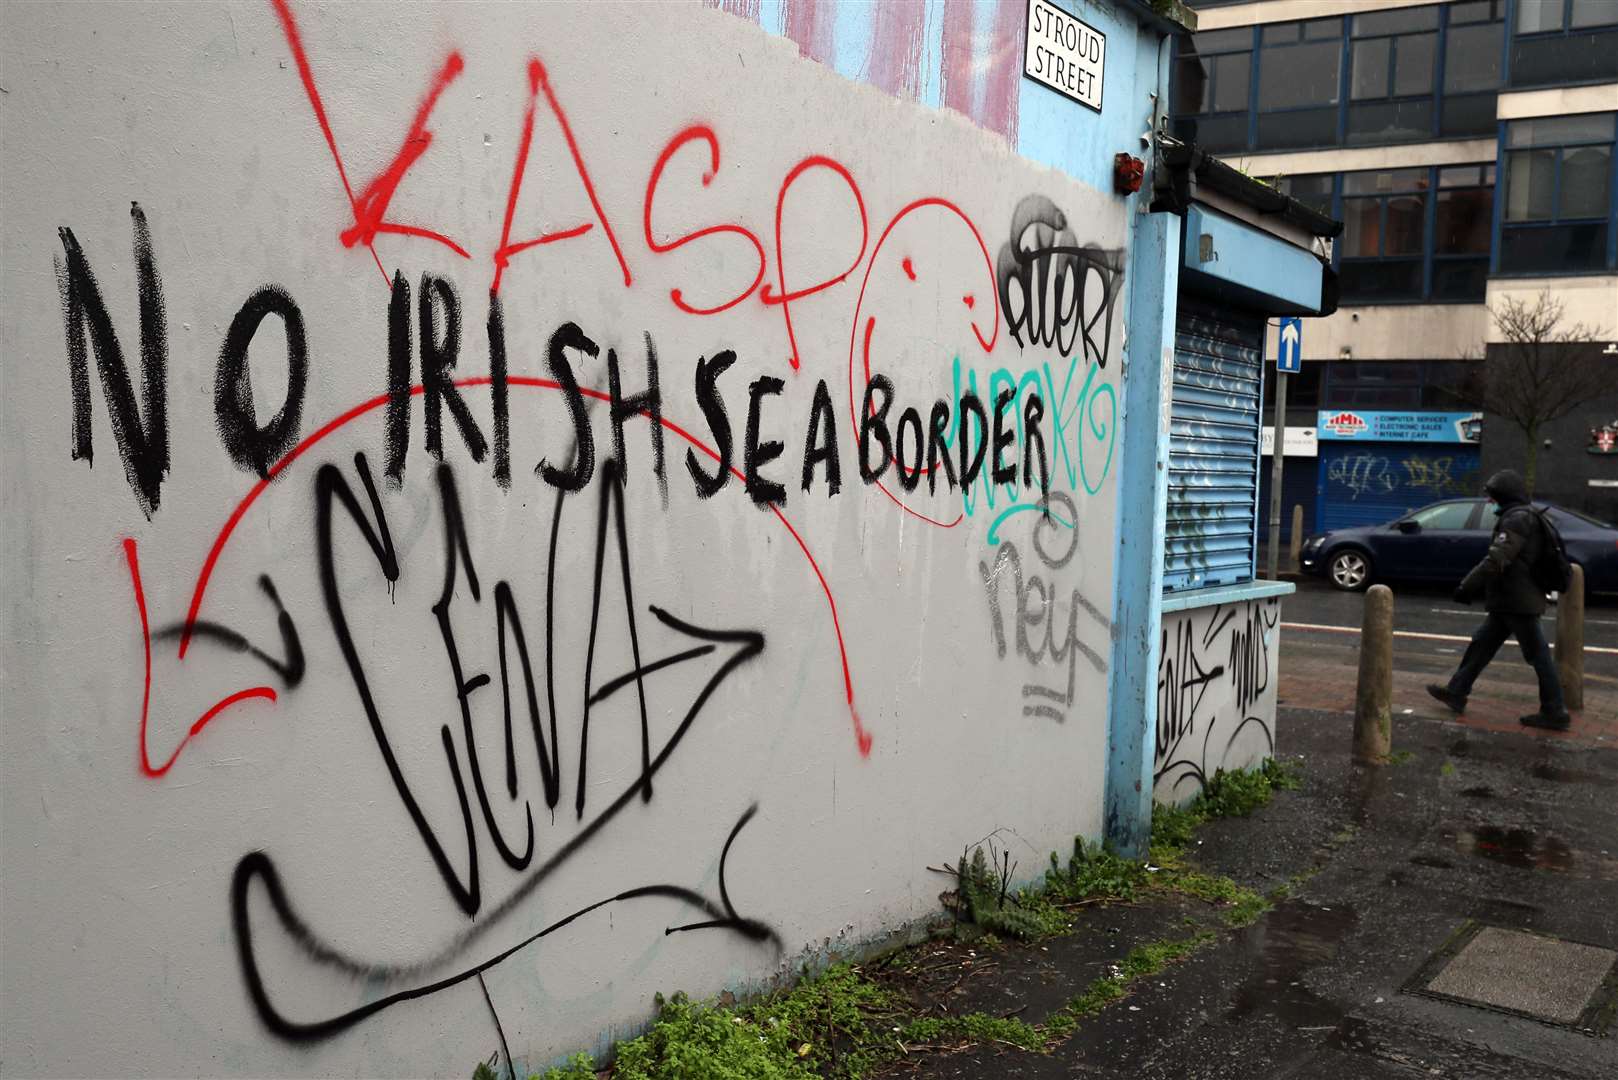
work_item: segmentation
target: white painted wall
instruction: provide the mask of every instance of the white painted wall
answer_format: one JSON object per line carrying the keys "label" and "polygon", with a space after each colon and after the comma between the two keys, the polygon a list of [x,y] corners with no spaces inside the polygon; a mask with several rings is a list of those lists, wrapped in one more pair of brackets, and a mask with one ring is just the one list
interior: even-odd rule
{"label": "white painted wall", "polygon": [[1497,146],[1494,139],[1463,139],[1436,142],[1381,146],[1344,147],[1255,153],[1236,152],[1226,157],[1230,163],[1251,175],[1259,177],[1293,177],[1320,173],[1418,167],[1434,165],[1482,164],[1495,162]]}
{"label": "white painted wall", "polygon": [[[1568,330],[1581,323],[1600,340],[1618,340],[1618,275],[1588,275],[1584,276],[1537,278],[1490,278],[1486,299],[1490,307],[1498,307],[1508,298],[1531,305],[1535,304],[1542,293],[1547,292],[1563,305],[1562,329]],[[1487,330],[1489,343],[1505,340],[1491,318]]]}
{"label": "white painted wall", "polygon": [[[364,203],[452,51],[464,62],[426,118],[431,140],[398,185],[384,220],[443,233],[467,252],[397,232],[345,247],[355,216],[270,4],[14,5],[5,14],[0,319],[4,566],[0,1062],[13,1075],[462,1075],[498,1046],[478,968],[518,1061],[534,1065],[645,1023],[654,991],[756,987],[799,963],[936,911],[940,881],[924,867],[997,830],[1027,867],[1100,827],[1123,304],[1106,331],[1104,274],[1086,277],[1080,303],[1102,355],[1090,361],[1013,336],[993,269],[1030,195],[1065,213],[1076,242],[1115,252],[1125,244],[1124,202],[1011,156],[996,135],[843,80],[740,19],[672,5],[295,6],[302,42],[354,195]],[[862,484],[854,429],[867,335],[872,369],[895,380],[898,410],[955,400],[955,360],[990,394],[999,372],[1042,388],[1056,522],[1032,513],[1036,490],[903,493]],[[424,397],[412,397],[402,483],[386,482],[390,271],[401,270],[415,303],[425,273],[451,282],[463,312],[458,378],[490,374],[489,293],[507,215],[511,243],[588,224],[589,232],[512,254],[500,285],[509,371],[510,490],[473,457],[445,406],[443,487],[424,445]],[[125,356],[144,424],[131,203],[147,220],[166,313],[169,464],[149,515],[126,476],[94,354],[85,373],[92,458],[75,459],[71,368],[56,266],[80,245]],[[297,456],[265,487],[228,457],[215,422],[219,353],[240,307],[266,283],[279,284],[301,312],[309,357]],[[650,424],[629,420],[623,514],[597,529],[612,441],[605,403],[588,401],[596,468],[588,488],[564,499],[534,469],[572,461],[575,429],[547,362],[547,342],[568,321],[600,345],[600,357],[565,354],[585,387],[607,391],[606,351],[622,359],[626,393],[645,387],[647,335],[660,357],[667,497],[653,478]],[[739,480],[699,500],[686,451],[716,441],[694,387],[697,364],[729,348],[737,360],[720,381],[741,469],[750,383],[776,377],[784,391],[762,398],[761,439],[785,446],[761,471],[788,491],[781,516],[751,506]],[[514,638],[506,636],[513,716],[509,764],[496,607],[509,584],[531,657],[540,727],[559,764],[549,807]],[[256,423],[280,410],[290,368],[281,319],[269,316],[247,352]],[[799,486],[815,385],[825,379],[835,414],[843,487]],[[392,585],[350,512],[334,501],[330,543],[318,539],[321,484],[351,492],[367,523],[376,517],[356,456],[364,455],[399,569]],[[717,224],[743,226],[659,255],[642,229],[648,184],[663,149],[695,123],[716,142],[687,141],[666,164],[648,228],[659,243]],[[540,93],[524,180],[507,210],[537,56],[571,132]],[[776,214],[783,178],[812,154],[835,158],[857,182],[869,224],[837,172],[810,167]],[[495,438],[490,387],[462,388],[467,415],[485,439]],[[772,293],[837,282],[790,305],[799,369],[781,306],[761,301],[760,274]],[[460,505],[478,586],[447,540],[446,505]],[[584,748],[584,704],[637,666],[682,657],[594,704]],[[379,741],[341,646],[340,621],[377,707]],[[677,311],[671,290],[695,307],[742,301],[709,318]],[[567,150],[569,133],[594,184],[594,207]],[[278,919],[268,884],[272,865],[288,910]],[[731,928],[668,932],[731,914]],[[468,686],[463,716],[448,640]]]}
{"label": "white painted wall", "polygon": [[1194,798],[1219,769],[1232,771],[1255,768],[1273,754],[1278,682],[1280,599],[1275,597],[1163,613],[1163,642],[1158,671],[1158,721],[1154,773],[1154,798],[1161,803],[1182,804]]}
{"label": "white painted wall", "polygon": [[[1301,350],[1305,361],[1343,360],[1342,349],[1348,348],[1350,360],[1392,360],[1413,359],[1458,360],[1481,357],[1483,345],[1491,325],[1485,304],[1406,305],[1345,306],[1325,319],[1306,320]],[[1273,323],[1267,330],[1266,356],[1275,356],[1277,327]]]}

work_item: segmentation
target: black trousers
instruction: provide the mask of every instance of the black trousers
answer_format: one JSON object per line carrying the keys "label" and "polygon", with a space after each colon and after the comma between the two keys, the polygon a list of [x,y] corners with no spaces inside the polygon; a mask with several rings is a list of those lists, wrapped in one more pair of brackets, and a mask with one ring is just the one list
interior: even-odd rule
{"label": "black trousers", "polygon": [[1566,712],[1562,689],[1551,650],[1544,637],[1538,617],[1490,612],[1483,623],[1474,634],[1448,687],[1451,692],[1462,697],[1467,696],[1476,680],[1491,661],[1508,637],[1516,637],[1525,661],[1533,667],[1538,678],[1541,712],[1556,717]]}

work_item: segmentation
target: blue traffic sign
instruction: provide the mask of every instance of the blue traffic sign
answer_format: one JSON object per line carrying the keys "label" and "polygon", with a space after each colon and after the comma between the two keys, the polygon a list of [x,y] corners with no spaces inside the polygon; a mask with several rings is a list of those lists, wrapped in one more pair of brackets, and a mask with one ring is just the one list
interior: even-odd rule
{"label": "blue traffic sign", "polygon": [[1301,371],[1301,317],[1287,317],[1280,320],[1276,365],[1279,372],[1295,373]]}

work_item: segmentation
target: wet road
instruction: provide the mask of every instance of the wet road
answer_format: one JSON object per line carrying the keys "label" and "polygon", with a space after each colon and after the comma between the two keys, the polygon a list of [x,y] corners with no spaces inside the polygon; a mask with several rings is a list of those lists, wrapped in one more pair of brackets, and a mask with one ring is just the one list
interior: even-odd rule
{"label": "wet road", "polygon": [[[1340,592],[1317,578],[1299,581],[1297,594],[1283,599],[1279,694],[1283,705],[1352,711],[1359,652],[1359,629],[1363,613],[1364,595]],[[1448,713],[1424,692],[1426,683],[1447,681],[1484,613],[1481,606],[1454,603],[1447,589],[1395,586],[1394,709],[1396,715],[1447,719]],[[1585,709],[1574,731],[1586,738],[1618,742],[1618,603],[1602,597],[1587,605],[1585,624]],[[1484,727],[1516,727],[1516,717],[1537,708],[1537,683],[1514,642],[1508,642],[1475,686],[1466,719]],[[1548,640],[1554,640],[1556,611],[1553,607],[1541,622]]]}

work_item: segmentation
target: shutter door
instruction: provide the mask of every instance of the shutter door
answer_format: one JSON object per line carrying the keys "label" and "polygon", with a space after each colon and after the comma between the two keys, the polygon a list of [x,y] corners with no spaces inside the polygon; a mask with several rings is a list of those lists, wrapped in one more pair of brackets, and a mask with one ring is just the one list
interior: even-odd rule
{"label": "shutter door", "polygon": [[1482,481],[1479,447],[1461,444],[1321,442],[1320,446],[1318,515],[1322,531],[1389,522],[1417,508],[1442,499],[1480,494]]}
{"label": "shutter door", "polygon": [[[1305,537],[1319,530],[1315,526],[1319,468],[1316,458],[1289,457],[1285,459],[1282,489],[1282,543],[1291,543],[1292,508],[1302,505],[1304,511],[1303,524]],[[1269,457],[1263,457],[1260,468],[1259,539],[1262,544],[1267,536],[1272,466]]]}
{"label": "shutter door", "polygon": [[1182,305],[1177,322],[1170,442],[1164,577],[1164,589],[1173,591],[1252,580],[1260,435],[1262,322],[1237,322]]}

